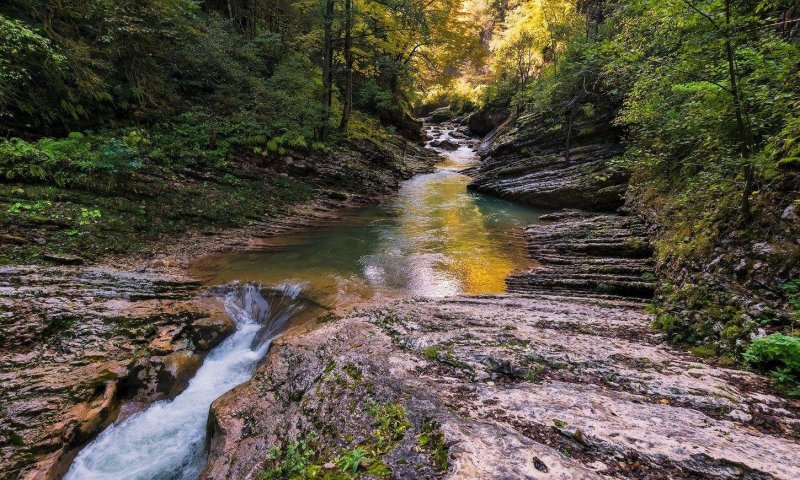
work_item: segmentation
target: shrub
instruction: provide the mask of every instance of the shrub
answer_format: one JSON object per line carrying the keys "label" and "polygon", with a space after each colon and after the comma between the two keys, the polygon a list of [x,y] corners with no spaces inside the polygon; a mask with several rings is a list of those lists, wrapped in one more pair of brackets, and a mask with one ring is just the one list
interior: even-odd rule
{"label": "shrub", "polygon": [[775,382],[793,396],[800,396],[800,337],[791,336],[775,333],[768,336],[754,340],[744,355],[745,361],[752,367],[760,371],[769,373]]}
{"label": "shrub", "polygon": [[33,143],[16,138],[0,141],[0,177],[9,180],[33,182],[52,182],[60,186],[70,186],[94,189],[109,190],[122,182],[135,170],[141,166],[141,157],[138,145],[144,140],[138,131],[132,131],[120,136],[87,135],[77,132],[71,132],[67,138],[45,138]]}

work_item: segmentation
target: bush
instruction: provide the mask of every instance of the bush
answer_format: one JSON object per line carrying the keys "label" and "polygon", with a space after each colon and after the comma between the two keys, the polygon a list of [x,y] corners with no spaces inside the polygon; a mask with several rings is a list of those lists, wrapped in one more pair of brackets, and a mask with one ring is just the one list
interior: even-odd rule
{"label": "bush", "polygon": [[745,362],[755,369],[770,374],[775,382],[792,396],[800,397],[800,337],[791,336],[775,333],[768,336],[754,340],[744,355]]}
{"label": "bush", "polygon": [[139,145],[143,140],[138,130],[132,130],[119,136],[87,135],[77,132],[71,132],[67,138],[45,138],[33,143],[16,138],[0,141],[0,178],[25,182],[51,182],[61,186],[69,186],[108,190],[118,185],[142,164]]}
{"label": "bush", "polygon": [[35,122],[36,115],[50,119],[62,115],[77,115],[77,111],[66,113],[61,111],[68,107],[75,108],[68,102],[59,102],[63,97],[64,72],[67,66],[67,58],[58,53],[52,42],[21,21],[8,18],[0,14],[0,124],[5,123],[12,129],[24,128],[25,121],[20,121],[20,116],[29,122]]}

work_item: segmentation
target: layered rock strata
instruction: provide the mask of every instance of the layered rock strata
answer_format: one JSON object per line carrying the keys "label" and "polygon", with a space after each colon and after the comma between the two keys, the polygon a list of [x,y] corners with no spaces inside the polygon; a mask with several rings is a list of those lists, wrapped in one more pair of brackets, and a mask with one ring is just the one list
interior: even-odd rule
{"label": "layered rock strata", "polygon": [[548,223],[526,227],[524,232],[530,256],[536,263],[535,267],[528,271],[511,275],[506,281],[509,291],[516,293],[558,293],[630,296],[644,298],[651,297],[655,286],[654,265],[645,227],[636,217],[611,214],[592,214],[579,211],[562,211],[540,217]]}
{"label": "layered rock strata", "polygon": [[626,172],[609,161],[620,154],[623,150],[614,131],[603,118],[577,121],[568,135],[563,126],[557,128],[547,125],[540,116],[528,114],[509,120],[486,138],[481,148],[482,162],[470,186],[474,190],[533,205],[557,208],[565,207],[604,211],[610,211],[622,206],[628,177]]}
{"label": "layered rock strata", "polygon": [[208,351],[235,328],[218,303],[211,299],[198,299],[199,283],[176,277],[130,273],[108,268],[55,267],[0,267],[0,386],[0,478],[45,479],[60,478],[77,450],[118,416],[123,403],[127,414],[152,401],[177,395],[186,385]]}

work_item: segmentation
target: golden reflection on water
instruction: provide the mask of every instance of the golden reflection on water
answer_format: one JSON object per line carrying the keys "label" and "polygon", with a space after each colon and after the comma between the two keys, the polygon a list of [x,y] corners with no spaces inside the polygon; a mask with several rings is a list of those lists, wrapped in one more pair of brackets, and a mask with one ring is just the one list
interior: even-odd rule
{"label": "golden reflection on water", "polygon": [[437,181],[426,182],[402,197],[400,207],[404,212],[399,218],[399,228],[402,236],[416,242],[415,251],[441,252],[443,259],[435,265],[441,273],[458,281],[457,291],[441,291],[445,294],[466,293],[471,294],[504,292],[505,288],[504,279],[511,273],[527,265],[524,253],[520,256],[519,242],[513,242],[513,236],[503,235],[496,231],[490,231],[483,213],[470,195],[465,194],[468,177],[452,174],[443,177]]}
{"label": "golden reflection on water", "polygon": [[344,220],[311,231],[278,236],[269,241],[270,245],[262,251],[243,252],[207,257],[194,264],[194,273],[212,285],[236,280],[260,282],[268,286],[284,282],[301,282],[306,283],[305,296],[325,306],[332,307],[348,305],[371,299],[410,296],[436,297],[459,294],[501,293],[505,290],[504,280],[510,274],[530,266],[520,234],[524,226],[534,222],[540,211],[467,191],[468,178],[455,170],[475,164],[475,154],[470,148],[463,146],[456,151],[444,153],[447,158],[436,172],[416,176],[404,184],[394,202],[349,213]]}

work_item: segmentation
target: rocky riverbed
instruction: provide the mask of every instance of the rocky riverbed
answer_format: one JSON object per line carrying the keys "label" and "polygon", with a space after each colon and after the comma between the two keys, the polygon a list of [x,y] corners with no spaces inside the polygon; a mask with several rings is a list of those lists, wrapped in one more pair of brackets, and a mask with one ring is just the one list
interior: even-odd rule
{"label": "rocky riverbed", "polygon": [[389,158],[367,145],[347,158],[319,166],[311,176],[320,176],[320,194],[310,201],[298,204],[280,215],[267,215],[236,229],[191,231],[179,237],[166,238],[149,254],[109,256],[94,264],[74,255],[56,255],[48,257],[53,265],[8,265],[0,267],[0,408],[0,479],[60,479],[79,449],[115,420],[136,412],[157,400],[171,398],[183,391],[209,351],[235,329],[219,297],[187,273],[187,267],[194,258],[214,252],[259,248],[267,237],[309,228],[335,220],[343,209],[374,203],[396,189],[401,181],[429,168],[439,158],[432,152],[403,142]]}
{"label": "rocky riverbed", "polygon": [[[639,478],[800,479],[800,402],[778,395],[764,377],[711,363],[675,349],[652,331],[646,305],[657,283],[647,229],[635,215],[620,209],[626,179],[606,161],[619,149],[608,137],[596,144],[576,139],[568,156],[560,150],[560,140],[499,132],[489,135],[483,164],[467,172],[474,177],[473,188],[538,205],[584,209],[553,211],[521,232],[534,267],[507,277],[508,294],[376,302],[339,316],[328,313],[276,340],[252,378],[213,402],[209,421],[208,462],[200,477],[211,479],[287,478],[298,470],[324,478]],[[126,260],[123,268],[71,266],[9,266],[0,270],[0,320],[5,333],[0,354],[0,478],[59,478],[80,448],[114,419],[132,414],[155,400],[173,397],[183,390],[208,351],[234,329],[217,295],[183,273],[191,257],[204,253],[252,248],[271,235],[311,227],[337,216],[338,207],[364,201],[330,197],[299,206],[283,218],[255,222],[231,235],[197,233],[168,246],[153,258]],[[462,141],[466,127],[447,123],[437,129],[456,144]],[[520,151],[540,147],[535,156]]]}
{"label": "rocky riverbed", "polygon": [[202,478],[279,478],[292,461],[291,452],[301,452],[303,467],[337,477],[345,459],[360,455],[357,468],[365,477],[424,478],[791,478],[800,477],[800,404],[776,393],[765,378],[746,372],[718,366],[675,349],[651,329],[652,318],[645,307],[655,288],[654,264],[646,226],[634,215],[621,209],[627,178],[608,161],[620,151],[607,124],[582,125],[580,131],[594,131],[590,138],[576,137],[568,154],[564,150],[564,137],[529,128],[533,118],[491,133],[483,145],[483,164],[466,172],[474,177],[472,188],[537,205],[584,208],[547,214],[523,232],[535,267],[507,278],[509,295],[407,300],[325,321],[309,331],[279,340],[253,379],[212,404],[210,458]]}
{"label": "rocky riverbed", "polygon": [[[618,216],[618,230],[608,227],[609,218],[570,213],[555,218],[553,224],[530,227],[526,233],[534,258],[545,266],[509,279],[514,294],[396,302],[380,309],[357,312],[278,342],[253,379],[213,403],[210,459],[202,478],[253,478],[258,472],[279,472],[287,448],[304,445],[308,463],[335,472],[343,455],[361,448],[366,453],[364,470],[389,471],[396,478],[774,478],[791,479],[799,477],[800,404],[774,394],[765,378],[742,371],[714,366],[666,345],[650,328],[651,318],[641,301],[653,282],[638,278],[648,262],[641,253],[647,246],[630,243],[637,226]],[[556,286],[535,281],[539,275],[553,275],[554,251],[573,252],[578,265],[609,264],[603,282],[619,279],[615,289],[598,289],[598,279],[567,280],[579,277],[569,265]],[[385,427],[388,420],[393,429],[387,445]],[[612,243],[613,231],[626,233]],[[551,248],[541,245],[549,237]]]}

